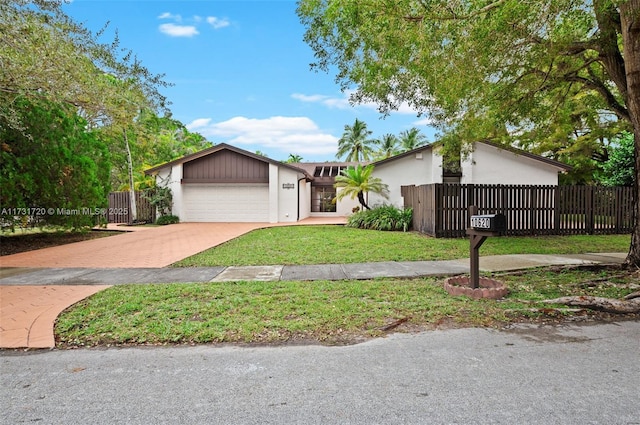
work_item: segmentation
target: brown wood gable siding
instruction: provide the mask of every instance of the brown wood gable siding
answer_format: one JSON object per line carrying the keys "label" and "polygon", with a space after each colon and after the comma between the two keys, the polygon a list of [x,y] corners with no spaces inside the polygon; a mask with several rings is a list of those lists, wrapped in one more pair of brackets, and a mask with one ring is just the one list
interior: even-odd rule
{"label": "brown wood gable siding", "polygon": [[183,176],[182,183],[269,183],[269,164],[234,152],[223,150],[201,158],[188,162],[183,165]]}

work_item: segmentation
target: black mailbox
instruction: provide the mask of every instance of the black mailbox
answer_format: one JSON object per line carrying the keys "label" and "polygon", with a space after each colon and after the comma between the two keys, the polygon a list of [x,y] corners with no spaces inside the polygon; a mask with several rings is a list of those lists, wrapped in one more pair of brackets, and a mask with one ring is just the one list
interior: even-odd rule
{"label": "black mailbox", "polygon": [[478,230],[481,230],[493,232],[506,232],[507,228],[506,217],[502,214],[488,214],[484,215],[471,215],[471,228]]}

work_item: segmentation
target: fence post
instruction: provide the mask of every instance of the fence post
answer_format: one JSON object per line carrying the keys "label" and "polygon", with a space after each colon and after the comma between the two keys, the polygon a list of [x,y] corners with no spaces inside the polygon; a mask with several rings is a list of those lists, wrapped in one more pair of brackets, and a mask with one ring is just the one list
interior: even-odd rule
{"label": "fence post", "polygon": [[554,204],[553,213],[554,214],[553,223],[554,227],[553,232],[555,234],[560,234],[560,217],[561,213],[560,202],[561,197],[560,196],[560,186],[555,186],[553,190],[553,200]]}
{"label": "fence post", "polygon": [[434,210],[434,233],[436,237],[441,237],[444,229],[442,227],[443,194],[443,189],[442,184],[438,183],[433,184],[434,192],[433,190],[434,201],[433,206],[434,204],[433,212]]}
{"label": "fence post", "polygon": [[622,188],[616,186],[615,190],[616,198],[616,204],[617,206],[615,216],[615,232],[620,234],[623,220],[623,208],[621,207],[623,203],[622,200]]}
{"label": "fence post", "polygon": [[536,212],[537,204],[537,195],[535,186],[528,187],[530,194],[530,201],[529,234],[535,236],[538,223],[537,222],[537,216]]}
{"label": "fence post", "polygon": [[594,234],[594,209],[594,186],[586,186],[585,212],[586,230],[590,235]]}

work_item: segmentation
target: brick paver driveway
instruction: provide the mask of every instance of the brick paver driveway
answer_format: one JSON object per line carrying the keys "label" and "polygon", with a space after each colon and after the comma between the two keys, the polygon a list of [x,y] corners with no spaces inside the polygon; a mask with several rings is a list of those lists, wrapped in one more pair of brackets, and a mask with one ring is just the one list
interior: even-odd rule
{"label": "brick paver driveway", "polygon": [[0,257],[0,267],[67,267],[108,268],[165,267],[177,261],[234,238],[257,228],[271,226],[267,223],[183,223],[174,225],[147,228],[143,231],[129,232],[105,238],[96,239]]}
{"label": "brick paver driveway", "polygon": [[[38,268],[160,268],[239,236],[257,228],[279,226],[285,224],[253,223],[183,223],[174,225],[149,228],[136,228],[134,232],[7,256],[0,257],[0,266],[7,271],[12,267]],[[0,348],[46,348],[55,346],[53,330],[55,319],[61,311],[78,301],[108,287],[104,285],[28,286],[0,286]],[[325,224],[344,224],[345,218],[312,218],[300,221],[294,225]]]}

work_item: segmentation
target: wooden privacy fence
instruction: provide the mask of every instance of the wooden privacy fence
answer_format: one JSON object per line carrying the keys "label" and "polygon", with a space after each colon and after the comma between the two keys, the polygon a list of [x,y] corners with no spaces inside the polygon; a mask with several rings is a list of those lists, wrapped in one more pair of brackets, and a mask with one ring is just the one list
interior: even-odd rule
{"label": "wooden privacy fence", "polygon": [[[123,192],[113,192],[108,195],[108,206],[106,219],[108,223],[132,223],[132,217],[130,213],[130,193],[127,191]],[[137,217],[137,221],[155,222],[156,215],[154,207],[150,204],[149,200],[142,196],[142,192],[136,190],[135,194]]]}
{"label": "wooden privacy fence", "polygon": [[480,214],[503,213],[507,219],[507,235],[556,235],[579,234],[620,234],[631,233],[634,224],[632,187],[564,186],[497,185],[463,184],[443,184],[439,183],[419,186],[401,186],[405,208],[413,208],[413,229],[437,237],[465,237],[469,221],[468,206],[477,204]]}

